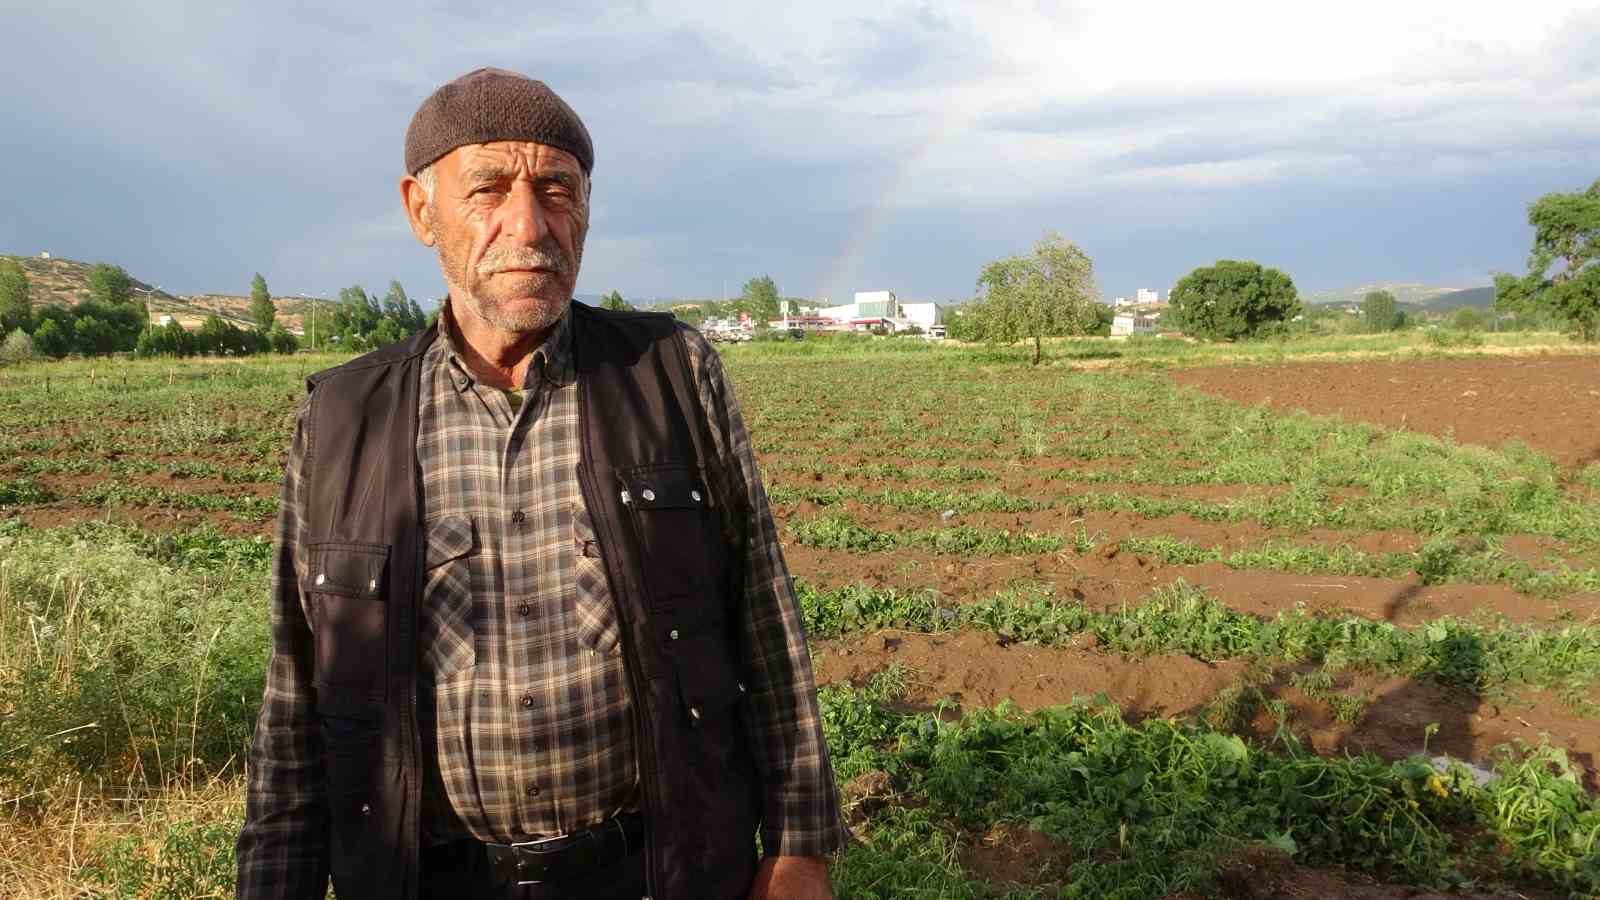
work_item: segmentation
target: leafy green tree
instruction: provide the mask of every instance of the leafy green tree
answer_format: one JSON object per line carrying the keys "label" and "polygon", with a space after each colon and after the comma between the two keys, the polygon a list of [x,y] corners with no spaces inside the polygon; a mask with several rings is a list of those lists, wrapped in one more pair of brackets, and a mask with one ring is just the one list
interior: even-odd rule
{"label": "leafy green tree", "polygon": [[99,303],[109,305],[128,303],[133,300],[133,281],[123,267],[101,263],[92,268],[88,277],[88,283],[90,298]]}
{"label": "leafy green tree", "polygon": [[361,349],[366,346],[366,338],[377,326],[383,315],[377,300],[369,296],[359,284],[339,290],[339,299],[332,316],[330,332],[341,337],[341,342],[346,348]]}
{"label": "leafy green tree", "polygon": [[271,298],[266,281],[260,273],[255,273],[252,280],[249,313],[250,317],[260,331],[267,332],[272,328],[276,313],[276,308]]}
{"label": "leafy green tree", "polygon": [[776,284],[770,276],[764,275],[759,277],[750,279],[743,285],[738,305],[741,311],[748,313],[757,326],[764,326],[770,321],[779,317],[779,296]]}
{"label": "leafy green tree", "polygon": [[383,318],[392,320],[402,337],[421,331],[427,326],[427,320],[419,305],[407,295],[403,287],[398,280],[392,280],[382,303]]}
{"label": "leafy green tree", "polygon": [[1362,315],[1366,331],[1370,333],[1382,333],[1394,330],[1399,325],[1399,315],[1395,298],[1390,292],[1380,290],[1367,293],[1362,301]]}
{"label": "leafy green tree", "polygon": [[699,327],[706,319],[704,308],[696,304],[681,304],[670,308],[673,315],[680,320],[694,327]]}
{"label": "leafy green tree", "polygon": [[630,311],[634,308],[625,301],[619,291],[613,290],[602,297],[600,306],[604,309],[616,311]]}
{"label": "leafy green tree", "polygon": [[1530,205],[1527,218],[1535,233],[1526,276],[1519,278],[1506,273],[1495,274],[1496,307],[1519,314],[1542,312],[1557,316],[1584,342],[1600,340],[1600,178],[1585,191],[1546,194]]}
{"label": "leafy green tree", "polygon": [[397,343],[405,339],[407,334],[395,318],[385,316],[373,330],[366,335],[368,345],[375,348]]}
{"label": "leafy green tree", "polygon": [[976,281],[984,299],[965,317],[976,316],[975,329],[987,341],[1007,344],[1031,337],[1034,345],[1033,364],[1042,361],[1042,337],[1093,333],[1099,322],[1091,259],[1077,246],[1056,233],[1049,233],[1036,244],[1032,255],[1011,257],[987,263]]}
{"label": "leafy green tree", "polygon": [[197,343],[195,337],[174,320],[165,325],[146,329],[140,336],[135,353],[142,357],[166,356],[173,357],[186,357],[195,355],[197,351]]}
{"label": "leafy green tree", "polygon": [[1448,325],[1451,329],[1470,332],[1481,331],[1485,326],[1485,317],[1478,309],[1468,306],[1464,306],[1457,309],[1449,316]]}
{"label": "leafy green tree", "polygon": [[20,264],[14,260],[0,260],[0,333],[16,330],[30,330],[33,324],[32,308],[29,293],[29,283],[25,272]]}
{"label": "leafy green tree", "polygon": [[1215,265],[1196,269],[1178,281],[1170,295],[1172,307],[1183,330],[1191,336],[1209,340],[1235,340],[1257,336],[1270,325],[1289,321],[1302,310],[1295,285],[1285,273],[1251,261],[1219,260]]}
{"label": "leafy green tree", "polygon": [[33,361],[40,358],[40,354],[29,334],[20,328],[8,332],[0,343],[0,365],[19,364]]}
{"label": "leafy green tree", "polygon": [[298,350],[298,339],[280,323],[274,325],[267,336],[272,352],[280,354],[292,354]]}
{"label": "leafy green tree", "polygon": [[41,353],[52,358],[61,358],[71,351],[72,335],[54,318],[44,318],[36,327],[32,335],[36,349]]}

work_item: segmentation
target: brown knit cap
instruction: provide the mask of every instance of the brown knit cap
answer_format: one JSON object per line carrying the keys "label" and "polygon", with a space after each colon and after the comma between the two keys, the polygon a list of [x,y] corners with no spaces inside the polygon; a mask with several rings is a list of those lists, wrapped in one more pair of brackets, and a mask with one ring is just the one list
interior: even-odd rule
{"label": "brown knit cap", "polygon": [[575,156],[587,175],[593,168],[593,149],[589,133],[575,112],[546,84],[503,69],[480,68],[440,87],[421,104],[408,127],[405,142],[405,169],[411,176],[459,146],[497,141],[529,141],[557,147]]}

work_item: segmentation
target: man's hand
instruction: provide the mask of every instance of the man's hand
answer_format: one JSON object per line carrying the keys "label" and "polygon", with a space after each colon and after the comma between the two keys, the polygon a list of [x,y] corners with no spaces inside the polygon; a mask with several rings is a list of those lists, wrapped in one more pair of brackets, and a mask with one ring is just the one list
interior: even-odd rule
{"label": "man's hand", "polygon": [[827,861],[824,857],[769,856],[762,861],[752,885],[749,900],[832,900]]}

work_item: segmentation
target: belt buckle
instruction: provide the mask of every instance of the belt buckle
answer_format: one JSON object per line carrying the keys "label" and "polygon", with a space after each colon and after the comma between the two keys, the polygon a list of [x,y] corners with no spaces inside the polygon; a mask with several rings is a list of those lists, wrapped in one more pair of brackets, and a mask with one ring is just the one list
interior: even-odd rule
{"label": "belt buckle", "polygon": [[[514,850],[512,858],[516,869],[520,870],[520,855],[514,852],[525,848],[536,848],[542,845],[571,839],[573,835],[560,835],[552,837],[522,842],[515,842],[509,845]],[[514,883],[519,886],[544,884],[539,879],[521,880],[518,874],[518,880]],[[533,849],[532,853],[537,854],[544,851]]]}

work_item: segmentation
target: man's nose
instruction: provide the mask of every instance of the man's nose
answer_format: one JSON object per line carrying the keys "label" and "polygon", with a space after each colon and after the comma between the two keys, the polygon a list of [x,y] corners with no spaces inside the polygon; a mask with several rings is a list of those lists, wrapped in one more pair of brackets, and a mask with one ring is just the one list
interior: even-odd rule
{"label": "man's nose", "polygon": [[503,208],[504,219],[501,230],[525,246],[534,246],[541,240],[546,226],[542,211],[532,185],[521,181],[513,184]]}

